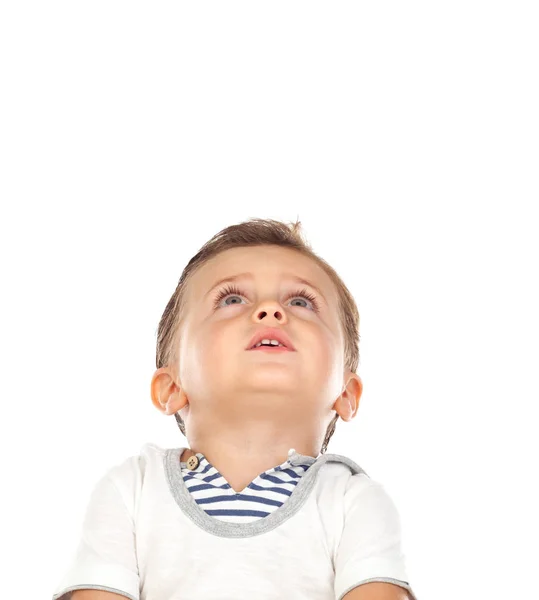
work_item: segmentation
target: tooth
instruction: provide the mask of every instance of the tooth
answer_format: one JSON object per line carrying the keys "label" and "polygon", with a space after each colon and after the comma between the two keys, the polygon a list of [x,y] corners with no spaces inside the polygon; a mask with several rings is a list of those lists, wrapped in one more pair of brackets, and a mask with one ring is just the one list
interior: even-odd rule
{"label": "tooth", "polygon": [[268,339],[266,338],[257,343],[254,347],[258,347],[263,344],[269,344],[273,346],[279,346],[284,347],[284,345],[276,340]]}

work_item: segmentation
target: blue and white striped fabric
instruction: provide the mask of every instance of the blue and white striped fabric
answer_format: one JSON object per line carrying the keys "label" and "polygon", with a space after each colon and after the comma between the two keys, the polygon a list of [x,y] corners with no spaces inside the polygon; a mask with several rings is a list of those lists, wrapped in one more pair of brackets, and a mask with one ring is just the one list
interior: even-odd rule
{"label": "blue and white striped fabric", "polygon": [[[270,469],[259,475],[240,493],[236,492],[216,468],[212,466],[202,453],[195,453],[199,460],[199,466],[191,471],[185,462],[181,462],[181,471],[187,489],[198,505],[209,515],[219,520],[235,523],[246,523],[258,520],[267,516],[282,505],[291,494],[299,481],[314,462],[312,457],[310,463],[292,465],[288,459],[280,465]],[[288,455],[292,456],[293,448]]]}

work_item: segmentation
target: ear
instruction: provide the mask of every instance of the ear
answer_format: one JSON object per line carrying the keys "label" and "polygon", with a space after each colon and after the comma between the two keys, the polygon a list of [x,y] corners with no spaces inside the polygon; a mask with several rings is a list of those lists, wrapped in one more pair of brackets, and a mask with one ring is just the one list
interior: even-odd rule
{"label": "ear", "polygon": [[152,402],[157,409],[167,415],[174,414],[184,407],[188,402],[187,397],[183,391],[180,384],[176,382],[174,372],[168,367],[162,367],[155,371],[152,377],[151,384],[151,396]]}
{"label": "ear", "polygon": [[357,374],[347,370],[345,377],[346,382],[341,394],[334,404],[333,408],[344,421],[350,421],[356,416],[363,387],[361,378]]}

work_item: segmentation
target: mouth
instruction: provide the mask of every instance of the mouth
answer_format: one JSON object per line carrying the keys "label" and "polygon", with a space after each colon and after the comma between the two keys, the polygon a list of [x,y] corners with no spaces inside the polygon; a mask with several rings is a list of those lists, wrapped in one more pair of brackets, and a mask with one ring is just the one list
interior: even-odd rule
{"label": "mouth", "polygon": [[293,351],[284,346],[268,346],[260,345],[262,346],[255,347],[250,349],[249,351],[253,351],[257,352],[260,351],[272,353],[289,352]]}
{"label": "mouth", "polygon": [[[256,350],[263,349],[267,351],[295,351],[295,348],[285,329],[273,327],[265,327],[256,331],[245,349],[248,350]],[[256,347],[256,345],[265,341],[266,345]],[[269,345],[270,340],[272,342],[276,342],[275,345]]]}

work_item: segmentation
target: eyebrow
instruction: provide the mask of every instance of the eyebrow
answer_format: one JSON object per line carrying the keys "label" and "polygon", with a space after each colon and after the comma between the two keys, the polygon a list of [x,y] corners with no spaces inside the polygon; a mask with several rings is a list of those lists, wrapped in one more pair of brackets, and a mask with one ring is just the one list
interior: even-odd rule
{"label": "eyebrow", "polygon": [[[214,289],[218,286],[226,282],[230,282],[245,278],[253,280],[253,274],[249,272],[245,272],[226,277],[219,280],[204,294],[204,298]],[[309,281],[294,274],[288,273],[284,273],[284,278],[300,283],[307,285],[314,289],[317,293],[324,301],[327,305],[328,303],[325,297],[319,288],[313,284]]]}

